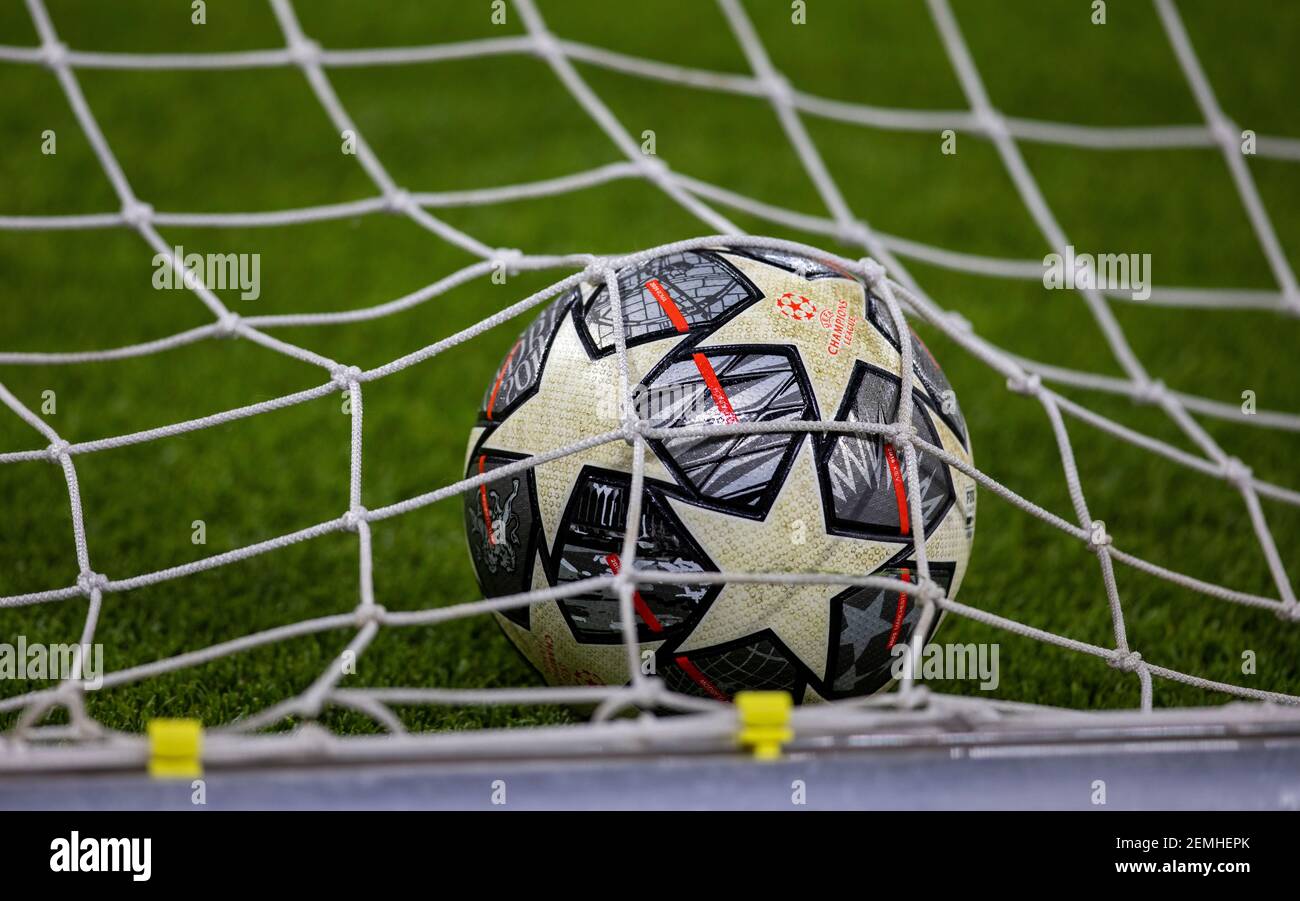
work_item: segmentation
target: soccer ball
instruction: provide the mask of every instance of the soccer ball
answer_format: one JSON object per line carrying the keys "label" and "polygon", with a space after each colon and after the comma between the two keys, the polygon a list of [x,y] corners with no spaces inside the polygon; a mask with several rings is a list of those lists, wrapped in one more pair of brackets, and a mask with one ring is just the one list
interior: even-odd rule
{"label": "soccer ball", "polygon": [[[720,246],[666,253],[617,271],[635,416],[655,428],[801,420],[893,422],[902,382],[899,336],[885,303],[849,272],[827,260],[762,247]],[[917,568],[904,455],[878,436],[780,432],[648,439],[635,570],[680,573],[825,572],[916,579]],[[641,583],[633,604],[644,672],[657,674],[673,691],[723,700],[744,689],[786,690],[800,703],[872,693],[891,682],[891,664],[918,624],[921,605],[907,593],[849,586],[705,583]],[[483,593],[491,598],[619,572],[630,492],[633,446],[616,439],[485,483],[465,497],[466,530],[473,565]],[[480,474],[620,428],[619,373],[609,289],[584,282],[556,299],[524,331],[488,384],[468,449],[466,475]],[[551,684],[626,684],[630,679],[617,592],[610,588],[497,613],[505,633]],[[931,578],[952,598],[964,577],[975,526],[975,484],[966,474],[921,451],[918,485]],[[918,437],[968,463],[970,438],[954,394],[932,355],[909,328],[914,358],[912,423]]]}

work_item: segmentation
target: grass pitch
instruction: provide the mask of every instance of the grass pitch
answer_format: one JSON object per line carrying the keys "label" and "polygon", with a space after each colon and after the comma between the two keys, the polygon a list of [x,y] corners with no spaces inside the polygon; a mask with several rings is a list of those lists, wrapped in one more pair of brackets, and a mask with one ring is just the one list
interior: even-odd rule
{"label": "grass pitch", "polygon": [[[165,441],[76,457],[93,568],[117,579],[191,561],[338,516],[346,508],[349,420],[337,396]],[[84,93],[137,196],[163,212],[271,210],[373,197],[376,193],[295,68],[232,71],[79,71]],[[508,57],[329,71],[340,98],[396,182],[416,192],[494,186],[560,176],[621,158],[539,58]],[[1064,228],[1080,251],[1150,253],[1157,285],[1276,288],[1217,150],[1093,151],[1024,143],[1022,152]],[[1099,125],[1193,124],[1202,120],[1152,8],[1112,2],[1106,26],[1091,25],[1086,2],[961,2],[954,10],[996,106],[1006,114]],[[135,233],[124,230],[0,232],[0,351],[89,351],[155,339],[211,321],[193,294],[152,289],[152,253]],[[887,132],[805,117],[808,129],[854,212],[891,234],[968,252],[1035,260],[1048,251],[990,144],[959,134],[957,155],[941,155],[939,135]],[[314,616],[351,611],[357,600],[355,537],[339,533],[202,574],[106,598],[97,634],[110,672]],[[0,366],[0,380],[34,410],[52,390],[58,407],[47,419],[69,442],[117,435],[212,413],[321,384],[323,372],[242,341],[210,340],[142,359],[68,366]],[[475,261],[407,220],[379,214],[316,224],[254,229],[161,229],[164,239],[189,251],[260,253],[262,292],[256,301],[224,291],[222,301],[242,315],[355,309],[391,300]],[[1241,590],[1277,596],[1239,496],[1229,487],[1071,421],[1069,427],[1090,506],[1123,548],[1169,568]],[[789,3],[748,1],[747,8],[775,63],[799,88],[828,97],[896,107],[960,110],[968,106],[922,3],[810,0],[806,25],[791,25]],[[654,129],[658,153],[678,171],[796,211],[827,215],[766,101],[655,83],[578,64],[579,71],[633,136]],[[457,480],[479,396],[527,317],[365,389],[365,506],[379,507]],[[1261,408],[1300,411],[1295,359],[1300,323],[1269,312],[1198,311],[1113,304],[1139,359],[1170,387],[1237,404],[1252,389]],[[959,600],[1035,626],[1108,647],[1114,643],[1098,565],[1084,547],[982,492],[972,562]],[[1258,688],[1300,693],[1297,626],[1118,567],[1130,644],[1153,663]],[[0,215],[113,212],[119,207],[50,70],[0,63]],[[646,183],[622,181],[554,198],[435,213],[488,244],[535,252],[626,252],[711,231]],[[1300,78],[1300,7],[1255,0],[1226,9],[1210,0],[1180,0],[1178,5],[1222,106],[1244,129],[1300,138],[1293,91]],[[291,640],[89,697],[90,712],[111,726],[138,731],[153,716],[195,716],[213,724],[254,712],[309,685],[351,635],[339,632]],[[1121,375],[1078,294],[908,264],[928,293],[1005,349],[1061,366]],[[1057,451],[1042,409],[932,330],[920,329],[962,399],[979,467],[1022,494],[1073,520]],[[166,52],[278,48],[284,41],[265,2],[209,3],[207,25],[192,26],[188,1],[49,2],[62,41],[79,50]],[[745,59],[717,9],[702,3],[615,4],[544,0],[540,9],[557,35],[664,61],[747,74]],[[355,685],[498,687],[540,683],[488,617],[427,628],[387,628],[361,658]],[[373,367],[452,333],[565,275],[559,271],[475,282],[396,316],[346,326],[275,329],[273,335],[350,364]],[[68,586],[77,575],[63,474],[48,462],[0,465],[0,595]],[[374,525],[375,593],[388,609],[413,609],[477,599],[456,499]],[[338,0],[297,3],[304,30],[328,48],[411,45],[523,33],[518,14],[493,27],[487,1],[398,5],[380,12]],[[1139,682],[1096,661],[950,616],[942,640],[1002,642],[1000,697],[1066,706],[1135,706]],[[1266,479],[1295,487],[1297,435],[1203,419],[1212,436]],[[1251,157],[1249,165],[1293,266],[1300,266],[1300,165]],[[0,611],[0,641],[77,641],[87,609],[84,599]],[[414,708],[399,711],[411,729],[447,729],[574,720],[566,709]],[[1160,412],[1097,394],[1071,394],[1096,410],[1194,452]],[[1300,510],[1265,501],[1265,513],[1295,580]],[[0,44],[38,43],[23,4],[2,0]],[[0,416],[0,451],[38,448],[45,442],[15,415]],[[829,240],[723,210],[746,229],[851,253]],[[1224,697],[1157,680],[1156,704],[1219,703]],[[332,710],[324,720],[339,731],[372,731],[369,720]],[[57,133],[57,155],[39,152],[45,129]],[[194,520],[206,523],[206,545],[191,543]],[[1255,651],[1258,672],[1242,674],[1243,652]],[[0,697],[38,687],[8,680]]]}

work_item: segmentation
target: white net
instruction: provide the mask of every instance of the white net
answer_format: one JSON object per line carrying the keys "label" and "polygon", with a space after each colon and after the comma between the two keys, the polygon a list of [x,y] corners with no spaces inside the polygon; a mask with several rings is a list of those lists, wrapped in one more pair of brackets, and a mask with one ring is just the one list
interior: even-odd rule
{"label": "white net", "polygon": [[[1046,365],[1010,354],[977,335],[967,321],[931,300],[900,260],[900,256],[962,272],[1024,280],[1040,280],[1042,265],[960,253],[878,233],[849,206],[804,125],[807,115],[888,130],[931,132],[953,127],[990,140],[1047,246],[1062,252],[1070,243],[1021,156],[1018,140],[1094,148],[1218,147],[1277,284],[1276,292],[1155,287],[1147,302],[1162,305],[1300,313],[1300,289],[1238,147],[1240,130],[1219,107],[1172,0],[1154,0],[1159,18],[1205,119],[1202,126],[1104,128],[1003,117],[991,103],[947,0],[930,0],[928,7],[971,109],[952,113],[879,108],[818,97],[798,90],[777,71],[739,1],[718,0],[722,12],[751,69],[749,76],[707,71],[642,59],[559,38],[550,31],[532,0],[514,0],[526,35],[439,45],[376,49],[324,49],[303,32],[290,0],[270,2],[286,42],[283,49],[196,55],[78,52],[62,44],[42,0],[26,0],[41,46],[0,46],[0,60],[51,68],[122,206],[116,215],[0,216],[0,230],[111,228],[133,229],[154,252],[172,256],[159,227],[266,227],[393,211],[482,260],[406,296],[373,307],[333,313],[239,316],[175,261],[176,273],[214,318],[206,325],[146,343],[77,353],[0,353],[2,365],[65,365],[138,357],[221,337],[237,338],[322,368],[329,377],[315,388],[167,426],[92,441],[69,442],[0,383],[0,400],[42,436],[44,448],[0,454],[0,465],[46,460],[61,468],[67,484],[79,576],[75,584],[0,598],[2,608],[88,600],[81,647],[94,642],[104,596],[179,579],[340,531],[357,535],[360,601],[353,613],[309,619],[103,675],[106,690],[306,635],[350,631],[345,649],[303,692],[218,729],[232,738],[295,718],[312,721],[330,706],[360,711],[392,734],[367,753],[408,753],[416,744],[432,753],[503,748],[518,750],[669,747],[730,742],[734,715],[715,702],[673,693],[659,679],[641,674],[632,605],[637,584],[673,580],[671,573],[634,572],[636,528],[625,537],[621,572],[525,593],[425,610],[387,611],[374,590],[371,524],[476,490],[488,481],[606,442],[629,442],[635,448],[629,524],[637,524],[647,440],[725,430],[834,432],[884,436],[902,451],[910,485],[917,484],[917,455],[930,454],[975,479],[983,490],[1052,526],[1095,554],[1114,631],[1109,647],[1080,641],[949,599],[929,575],[919,495],[911,493],[918,580],[797,573],[690,573],[690,581],[797,583],[869,586],[910,595],[924,606],[914,652],[940,610],[1109,663],[1140,680],[1142,712],[1153,712],[1154,679],[1171,680],[1249,700],[1296,705],[1298,696],[1207,679],[1145,659],[1127,640],[1124,608],[1113,571],[1117,563],[1221,601],[1269,610],[1286,622],[1300,622],[1300,609],[1260,499],[1300,506],[1300,491],[1265,481],[1221,447],[1191,414],[1245,422],[1236,406],[1169,389],[1148,375],[1112,312],[1110,292],[1087,287],[1077,290],[1124,374],[1122,378]],[[910,428],[912,395],[902,391],[896,423],[795,422],[656,429],[630,415],[605,434],[375,509],[362,507],[365,386],[433,358],[585,281],[618,290],[614,272],[663,253],[718,243],[825,254],[798,243],[746,236],[718,207],[827,237],[869,255],[834,261],[863,278],[885,300],[901,335],[903,311],[920,318],[1005,378],[1009,390],[1037,399],[1055,438],[1074,518],[1060,517],[923,439]],[[158,441],[277,411],[343,391],[352,400],[348,508],[336,518],[187,564],[131,575],[105,575],[87,542],[75,460],[87,454]],[[378,191],[372,199],[319,207],[241,214],[159,213],[133,191],[78,84],[77,69],[228,69],[296,66],[337,130],[357,135],[357,159]],[[515,54],[539,56],[627,160],[567,176],[507,188],[420,194],[401,187],[368,144],[331,85],[331,67],[383,66]],[[632,681],[627,686],[480,690],[343,687],[344,660],[364,654],[382,628],[421,627],[610,588],[619,594]],[[1277,595],[1266,596],[1195,578],[1124,551],[1093,520],[1074,457],[1067,416],[1238,491]],[[574,60],[635,76],[767,100],[830,215],[821,217],[784,209],[684,175],[642,149],[573,65]],[[433,215],[439,207],[482,206],[581,190],[621,179],[644,179],[717,234],[620,257],[546,256],[491,247]],[[451,336],[375,368],[362,369],[272,337],[275,328],[359,322],[397,314],[504,268],[513,272],[554,269],[579,271]],[[411,735],[394,712],[400,705],[597,704],[592,724],[517,733]],[[0,699],[0,713],[19,712],[17,733],[24,741],[114,739],[87,743],[105,760],[139,751],[126,737],[109,735],[86,711],[78,671],[57,686]],[[867,732],[893,711],[1019,712],[1022,704],[934,694],[905,677],[893,693],[796,712],[800,729]],[[1053,390],[1052,384],[1127,397],[1155,407],[1200,450],[1194,454],[1126,426]],[[621,410],[635,410],[618,297],[613,298]],[[302,728],[293,733],[259,738],[301,751],[347,740]],[[1300,161],[1300,140],[1259,136],[1260,156]],[[1300,415],[1261,410],[1247,421],[1254,427],[1298,431]],[[634,708],[694,711],[694,716],[615,722],[614,714]],[[68,711],[68,725],[41,725],[55,708]],[[912,346],[903,340],[901,372],[912,368]],[[234,759],[252,745],[216,745]],[[45,757],[9,754],[31,766]]]}

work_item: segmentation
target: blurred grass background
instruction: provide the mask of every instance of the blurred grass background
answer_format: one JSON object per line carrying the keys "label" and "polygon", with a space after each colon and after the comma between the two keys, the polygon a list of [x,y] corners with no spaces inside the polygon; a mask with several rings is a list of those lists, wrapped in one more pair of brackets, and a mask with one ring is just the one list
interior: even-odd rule
{"label": "blurred grass background", "polygon": [[[338,516],[347,506],[348,418],[335,397],[165,441],[76,457],[93,568],[117,579],[194,560]],[[372,197],[376,193],[295,68],[197,72],[80,70],[82,88],[137,195],[163,212],[271,210]],[[564,175],[621,158],[539,58],[504,56],[442,63],[330,70],[336,92],[396,182],[415,192],[493,186]],[[1100,125],[1191,124],[1201,117],[1150,5],[1109,3],[1107,25],[1093,26],[1085,0],[956,0],[953,7],[995,104],[1005,114]],[[1023,154],[1065,230],[1080,251],[1152,253],[1155,283],[1166,286],[1275,288],[1217,150],[1093,151],[1024,143]],[[852,209],[882,231],[956,250],[1032,260],[1048,251],[988,142],[961,134],[956,156],[941,155],[939,135],[888,132],[804,117],[809,130]],[[153,251],[128,230],[0,232],[0,350],[83,351],[155,339],[211,321],[194,295],[151,289]],[[357,601],[355,537],[343,533],[106,600],[97,633],[110,672],[312,616],[350,611]],[[70,442],[117,435],[248,404],[322,383],[321,371],[244,342],[223,339],[136,360],[69,366],[0,366],[0,381],[35,410],[55,390],[54,427]],[[354,309],[399,297],[475,261],[407,220],[381,214],[323,223],[263,229],[161,229],[164,239],[189,251],[261,254],[262,297],[221,296],[240,315]],[[1122,548],[1178,571],[1242,590],[1277,596],[1239,496],[1226,486],[1073,422],[1069,424],[1088,502]],[[923,3],[907,0],[808,0],[807,24],[792,25],[788,2],[747,0],[746,7],[778,68],[799,88],[828,97],[898,107],[962,110],[966,103]],[[796,211],[827,215],[766,102],[647,81],[576,64],[631,135],[655,130],[658,153],[678,171]],[[478,399],[526,317],[365,389],[365,506],[375,508],[457,480]],[[1295,362],[1300,323],[1268,312],[1197,311],[1114,304],[1121,326],[1152,375],[1179,389],[1236,404],[1249,388],[1262,408],[1300,411]],[[984,492],[963,602],[1088,642],[1114,644],[1097,564],[1086,549]],[[1297,630],[1266,613],[1213,600],[1119,567],[1130,644],[1152,662],[1230,682],[1300,693]],[[115,212],[118,204],[49,69],[0,63],[0,214]],[[535,252],[625,252],[711,231],[646,183],[623,181],[554,198],[435,213],[487,244]],[[1178,6],[1225,111],[1246,129],[1300,138],[1293,91],[1300,78],[1300,5],[1239,2],[1230,17],[1213,0],[1180,0]],[[340,632],[294,640],[89,697],[90,711],[109,725],[137,731],[154,715],[197,716],[212,724],[256,711],[307,686],[351,636]],[[909,264],[926,291],[1005,349],[1062,366],[1121,375],[1078,295]],[[166,52],[260,49],[284,45],[269,6],[259,0],[212,2],[200,27],[183,0],[49,0],[62,41],[79,50]],[[1073,520],[1056,448],[1042,409],[932,330],[921,330],[961,397],[980,468],[1037,503]],[[663,61],[747,74],[744,58],[719,11],[709,3],[538,0],[557,35]],[[482,617],[429,628],[387,628],[362,657],[353,685],[497,687],[540,683],[492,622]],[[353,365],[373,366],[438,340],[563,276],[554,272],[475,282],[394,317],[345,326],[275,329],[276,336]],[[477,598],[456,499],[374,525],[376,597],[389,609],[415,609]],[[0,466],[0,595],[66,586],[77,576],[63,475],[46,462]],[[488,0],[370,6],[339,0],[296,3],[304,31],[328,48],[412,45],[523,33],[517,12],[494,27]],[[950,617],[943,641],[1001,641],[1001,697],[1080,707],[1136,705],[1138,681],[1093,660]],[[1296,486],[1298,436],[1208,419],[1213,437],[1267,479]],[[1293,265],[1300,264],[1300,166],[1252,157],[1248,163]],[[77,641],[87,604],[80,600],[0,611],[0,641]],[[410,728],[439,729],[566,721],[575,715],[558,709],[403,709]],[[1160,413],[1103,395],[1073,394],[1096,411],[1193,451]],[[1300,510],[1265,501],[1265,511],[1294,580]],[[38,43],[22,2],[0,0],[0,45]],[[0,416],[0,450],[40,448],[44,441],[14,415]],[[852,252],[825,239],[724,211],[745,229]],[[1157,681],[1156,704],[1220,703],[1224,696]],[[373,730],[367,719],[331,711],[325,721],[340,731]],[[57,155],[40,154],[43,130],[57,132]],[[207,545],[191,544],[193,520],[206,521]],[[1243,651],[1257,653],[1258,674],[1242,675]],[[0,697],[38,687],[10,680]]]}

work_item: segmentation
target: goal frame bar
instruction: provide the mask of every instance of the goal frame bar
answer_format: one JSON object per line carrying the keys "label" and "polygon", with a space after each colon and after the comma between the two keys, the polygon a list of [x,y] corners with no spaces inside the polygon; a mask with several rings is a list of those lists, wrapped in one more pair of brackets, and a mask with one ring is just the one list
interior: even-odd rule
{"label": "goal frame bar", "polygon": [[[224,809],[489,809],[502,806],[513,809],[1126,809],[1300,809],[1300,711],[1276,705],[1239,701],[1218,707],[1084,712],[947,697],[912,709],[835,705],[793,711],[794,737],[778,761],[759,763],[737,745],[738,718],[733,711],[656,719],[650,729],[643,716],[584,725],[453,733],[345,737],[311,724],[280,735],[245,735],[220,730],[205,737],[202,757],[205,806]],[[163,780],[146,776],[150,747],[142,736],[113,733],[96,743],[67,744],[0,738],[0,809],[183,809],[195,806],[193,779]]]}

